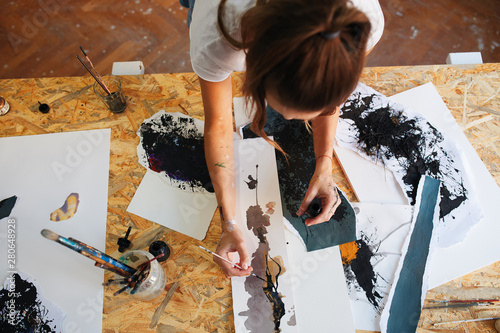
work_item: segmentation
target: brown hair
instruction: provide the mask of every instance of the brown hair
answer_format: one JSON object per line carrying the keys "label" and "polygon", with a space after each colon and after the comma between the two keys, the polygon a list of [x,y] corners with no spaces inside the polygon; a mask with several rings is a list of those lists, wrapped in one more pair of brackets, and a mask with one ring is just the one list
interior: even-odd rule
{"label": "brown hair", "polygon": [[371,26],[367,17],[347,0],[257,0],[256,5],[245,12],[241,18],[241,42],[232,38],[226,30],[223,23],[224,6],[227,0],[221,0],[218,10],[218,23],[221,33],[234,48],[246,50],[246,77],[242,89],[244,94],[252,100],[256,110],[251,126],[252,130],[282,151],[277,145],[269,139],[264,131],[264,126],[267,120],[265,99],[266,91],[274,93],[283,105],[306,111],[315,111],[327,108],[330,114],[346,100],[350,93],[355,89],[364,66],[366,46]]}

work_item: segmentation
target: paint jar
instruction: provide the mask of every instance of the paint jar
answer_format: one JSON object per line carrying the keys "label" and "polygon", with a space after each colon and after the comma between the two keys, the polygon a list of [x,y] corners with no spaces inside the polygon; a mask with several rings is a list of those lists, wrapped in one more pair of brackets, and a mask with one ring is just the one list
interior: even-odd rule
{"label": "paint jar", "polygon": [[9,104],[4,98],[0,97],[0,116],[4,115],[10,110],[10,106]]}
{"label": "paint jar", "polygon": [[[139,286],[136,291],[132,294],[133,290],[129,288],[125,291],[136,299],[145,301],[147,300],[151,300],[159,296],[165,288],[166,282],[166,274],[161,264],[157,260],[153,260],[151,263],[147,264],[146,270],[150,270],[141,281]],[[140,250],[134,250],[124,253],[118,260],[129,266],[136,269],[143,263],[154,258],[152,254],[146,251]],[[117,275],[116,278],[119,279],[124,278]]]}
{"label": "paint jar", "polygon": [[111,112],[115,113],[119,113],[123,112],[126,108],[127,104],[125,97],[123,93],[120,80],[117,76],[113,75],[107,75],[102,77],[102,81],[107,91],[97,82],[94,82],[93,89],[95,93],[106,105]]}

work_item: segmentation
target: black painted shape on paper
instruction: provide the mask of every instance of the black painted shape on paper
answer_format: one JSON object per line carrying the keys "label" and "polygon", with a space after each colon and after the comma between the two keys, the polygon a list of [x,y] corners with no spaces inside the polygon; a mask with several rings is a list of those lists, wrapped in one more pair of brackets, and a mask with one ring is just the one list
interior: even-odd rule
{"label": "black painted shape on paper", "polygon": [[[306,245],[308,251],[316,250],[338,245],[356,240],[356,219],[354,211],[347,199],[339,192],[341,203],[330,221],[308,227],[304,223],[306,216],[299,217],[295,213],[299,208],[306,192],[315,169],[315,159],[312,135],[307,130],[302,120],[287,120],[268,106],[267,111],[267,122],[265,128],[267,134],[274,137],[274,139],[283,149],[289,155],[288,162],[281,152],[276,151],[277,168],[284,216],[294,227],[299,233]],[[257,136],[246,126],[243,130],[244,138],[252,138]]]}
{"label": "black painted shape on paper", "polygon": [[278,280],[282,270],[281,265],[273,259],[271,259],[278,267],[278,271],[274,277],[275,283],[273,283],[273,277],[269,268],[268,256],[266,256],[266,278],[267,284],[263,288],[263,290],[268,299],[271,304],[273,312],[273,320],[275,325],[274,332],[280,332],[280,328],[281,319],[285,314],[285,307],[280,294],[278,290]]}
{"label": "black painted shape on paper", "polygon": [[365,293],[366,297],[375,309],[379,310],[382,297],[376,290],[376,286],[377,278],[372,265],[370,261],[374,254],[370,247],[364,239],[356,240],[356,242],[358,249],[356,256],[350,263],[350,267],[355,276],[356,280]]}
{"label": "black painted shape on paper", "polygon": [[214,192],[205,159],[204,144],[204,139],[203,135],[197,128],[193,118],[186,116],[176,116],[167,113],[158,118],[143,122],[139,130],[142,136],[142,144],[147,156],[150,169],[156,172],[160,172],[164,171],[169,178],[181,182],[175,184],[182,189],[198,189],[203,188],[210,192]]}
{"label": "black painted shape on paper", "polygon": [[17,196],[13,196],[0,201],[0,220],[6,217],[9,217],[15,204],[17,200]]}
{"label": "black painted shape on paper", "polygon": [[[37,290],[34,284],[21,278],[19,274],[13,274],[15,288],[12,290],[4,289],[0,290],[0,332],[5,333],[36,332],[39,333],[54,333],[58,332],[63,328],[54,327],[53,319],[47,318],[48,311],[40,300]],[[12,312],[10,309],[14,309]]]}
{"label": "black painted shape on paper", "polygon": [[454,162],[450,154],[438,147],[444,140],[442,133],[428,123],[430,130],[426,131],[420,126],[416,118],[409,118],[401,111],[395,110],[388,105],[374,110],[373,101],[377,94],[363,96],[358,93],[353,93],[343,106],[340,118],[351,120],[357,133],[358,146],[366,155],[375,157],[379,159],[396,159],[406,173],[401,180],[411,188],[405,192],[413,205],[415,203],[417,186],[423,174],[439,180],[447,178],[454,183],[452,188],[445,182],[441,185],[440,219],[461,205],[467,198],[467,191],[464,186],[460,171],[453,167]]}

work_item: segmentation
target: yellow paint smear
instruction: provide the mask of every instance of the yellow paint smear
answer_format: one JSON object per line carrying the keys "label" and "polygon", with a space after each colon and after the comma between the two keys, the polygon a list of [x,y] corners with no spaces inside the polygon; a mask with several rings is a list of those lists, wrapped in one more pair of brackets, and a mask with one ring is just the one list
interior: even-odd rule
{"label": "yellow paint smear", "polygon": [[344,265],[349,265],[352,261],[352,260],[356,259],[359,248],[356,242],[357,241],[355,241],[347,243],[343,244],[342,243],[339,247],[341,252],[342,261]]}

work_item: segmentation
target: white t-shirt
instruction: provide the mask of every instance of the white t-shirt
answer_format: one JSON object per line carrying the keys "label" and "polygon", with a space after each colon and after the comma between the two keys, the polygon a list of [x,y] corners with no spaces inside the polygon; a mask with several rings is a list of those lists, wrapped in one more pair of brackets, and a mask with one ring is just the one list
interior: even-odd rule
{"label": "white t-shirt", "polygon": [[[217,23],[217,12],[220,0],[197,0],[193,10],[190,31],[190,54],[192,66],[196,74],[204,80],[212,82],[219,82],[224,80],[234,71],[245,71],[245,54],[243,50],[235,50],[220,33]],[[371,33],[367,45],[369,51],[381,38],[384,27],[384,18],[378,0],[351,0],[351,2],[369,18],[372,26]],[[239,22],[239,17],[248,9],[255,5],[255,0],[227,0],[225,7],[225,17],[236,18],[225,21],[227,32],[237,40],[241,40]]]}

